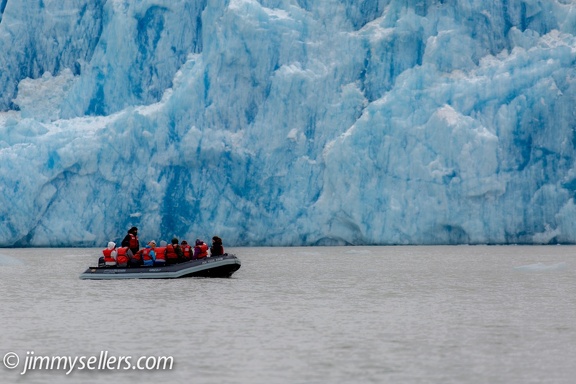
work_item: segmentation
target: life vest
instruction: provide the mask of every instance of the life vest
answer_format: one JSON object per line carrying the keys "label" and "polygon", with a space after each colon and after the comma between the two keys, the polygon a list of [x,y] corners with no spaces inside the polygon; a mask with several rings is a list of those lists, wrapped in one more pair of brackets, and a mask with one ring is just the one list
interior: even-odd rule
{"label": "life vest", "polygon": [[194,258],[197,259],[203,258],[207,257],[208,246],[204,243],[197,245],[194,248]]}
{"label": "life vest", "polygon": [[140,250],[133,255],[133,259],[138,261],[139,263],[142,259],[142,253],[143,253],[145,249],[141,249],[143,250]]}
{"label": "life vest", "polygon": [[104,261],[107,267],[108,266],[116,266],[116,250],[107,248],[102,251],[104,256]]}
{"label": "life vest", "polygon": [[176,252],[175,246],[171,244],[168,244],[166,247],[166,253],[165,251],[166,256],[166,260],[172,260],[170,261],[178,260],[178,255]]}
{"label": "life vest", "polygon": [[154,256],[150,253],[154,251],[150,248],[146,248],[141,252],[143,264],[145,266],[153,266],[154,262]]}
{"label": "life vest", "polygon": [[154,249],[156,256],[156,261],[165,261],[166,259],[166,255],[165,257],[166,251],[166,247],[157,247]]}
{"label": "life vest", "polygon": [[121,247],[117,249],[117,254],[116,258],[117,264],[118,266],[123,267],[127,266],[129,259],[127,252],[130,249],[127,247]]}
{"label": "life vest", "polygon": [[139,241],[137,236],[136,236],[132,233],[128,234],[130,235],[129,248],[132,250],[136,249],[137,251],[139,248]]}
{"label": "life vest", "polygon": [[187,244],[181,245],[181,247],[183,254],[184,259],[189,260],[192,256],[192,249],[191,245]]}

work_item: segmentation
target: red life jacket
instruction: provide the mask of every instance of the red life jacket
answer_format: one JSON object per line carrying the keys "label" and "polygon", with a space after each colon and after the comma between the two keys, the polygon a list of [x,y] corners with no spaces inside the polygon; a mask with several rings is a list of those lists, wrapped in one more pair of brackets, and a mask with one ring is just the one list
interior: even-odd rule
{"label": "red life jacket", "polygon": [[194,257],[197,259],[203,258],[207,257],[208,246],[204,243],[200,244],[202,245],[196,245],[194,248]]}
{"label": "red life jacket", "polygon": [[156,256],[156,260],[164,260],[165,262],[166,257],[165,255],[166,251],[166,247],[156,247],[154,249]]}
{"label": "red life jacket", "polygon": [[129,233],[130,237],[129,248],[132,249],[138,249],[139,247],[139,241],[137,235],[136,237],[133,233]]}
{"label": "red life jacket", "polygon": [[172,244],[168,244],[166,247],[166,253],[165,251],[166,256],[166,260],[170,259],[171,260],[177,260],[178,258],[178,256],[173,245]]}
{"label": "red life jacket", "polygon": [[133,259],[134,259],[140,262],[142,259],[142,255],[145,249],[141,249],[143,250],[139,250],[138,252],[133,255]]}
{"label": "red life jacket", "polygon": [[107,266],[115,266],[116,264],[116,260],[115,256],[116,254],[115,249],[111,249],[107,248],[102,251],[104,256],[104,260]]}
{"label": "red life jacket", "polygon": [[191,245],[187,244],[183,244],[185,245],[181,245],[181,250],[182,248],[184,258],[188,260],[192,257],[192,249]]}
{"label": "red life jacket", "polygon": [[144,249],[143,249],[141,254],[142,258],[143,265],[146,265],[147,262],[151,262],[150,264],[154,263],[153,262],[153,260],[151,256],[150,257],[150,252],[153,250],[150,248],[146,248]]}
{"label": "red life jacket", "polygon": [[121,247],[117,249],[117,258],[116,256],[117,264],[120,266],[126,266],[129,260],[129,259],[127,255],[128,247]]}

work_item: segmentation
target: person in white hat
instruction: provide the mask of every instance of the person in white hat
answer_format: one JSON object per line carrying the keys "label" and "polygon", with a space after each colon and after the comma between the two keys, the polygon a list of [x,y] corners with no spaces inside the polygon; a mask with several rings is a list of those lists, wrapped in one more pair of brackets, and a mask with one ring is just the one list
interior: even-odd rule
{"label": "person in white hat", "polygon": [[115,248],[116,246],[115,242],[110,241],[107,246],[102,252],[103,252],[105,265],[108,267],[112,267],[116,266],[117,262],[116,261],[116,257],[117,253]]}

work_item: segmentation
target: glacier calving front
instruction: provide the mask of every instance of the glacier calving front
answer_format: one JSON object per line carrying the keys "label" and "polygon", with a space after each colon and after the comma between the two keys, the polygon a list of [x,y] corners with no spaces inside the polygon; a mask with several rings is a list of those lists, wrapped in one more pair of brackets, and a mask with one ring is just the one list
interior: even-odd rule
{"label": "glacier calving front", "polygon": [[576,144],[576,4],[570,0],[469,1],[329,0],[189,0],[62,0],[29,3],[9,0],[0,3],[0,246],[100,246],[123,235],[131,225],[139,226],[142,239],[177,236],[191,240],[219,235],[229,245],[510,243],[576,242]]}

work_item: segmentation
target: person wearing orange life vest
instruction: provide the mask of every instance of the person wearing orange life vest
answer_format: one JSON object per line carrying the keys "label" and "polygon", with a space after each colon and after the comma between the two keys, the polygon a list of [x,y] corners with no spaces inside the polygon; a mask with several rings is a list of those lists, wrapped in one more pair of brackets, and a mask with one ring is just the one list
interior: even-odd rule
{"label": "person wearing orange life vest", "polygon": [[139,250],[139,242],[137,234],[139,228],[135,227],[131,227],[133,228],[130,228],[127,234],[123,240],[122,239],[121,246],[124,247],[129,247],[133,254],[135,255]]}
{"label": "person wearing orange life vest", "polygon": [[154,266],[154,263],[156,259],[156,254],[154,249],[156,248],[156,242],[153,240],[148,243],[148,244],[141,254],[142,258],[142,265],[150,267],[150,266]]}
{"label": "person wearing orange life vest", "polygon": [[188,244],[186,240],[182,240],[180,247],[182,251],[183,255],[183,261],[187,261],[191,260],[193,255],[192,250],[192,248],[190,244]]}
{"label": "person wearing orange life vest", "polygon": [[183,257],[183,253],[178,243],[179,242],[177,238],[172,238],[171,243],[166,246],[166,252],[165,250],[166,258],[166,265],[170,265],[182,262]]}
{"label": "person wearing orange life vest", "polygon": [[130,262],[130,260],[133,256],[131,251],[130,248],[126,247],[119,247],[121,248],[117,248],[117,254],[116,258],[117,264],[118,267],[123,268],[127,267]]}
{"label": "person wearing orange life vest", "polygon": [[166,251],[166,245],[167,245],[166,241],[161,240],[163,241],[160,241],[160,246],[154,248],[155,256],[154,266],[162,266],[166,265],[166,255],[165,257]]}
{"label": "person wearing orange life vest", "polygon": [[113,242],[109,242],[106,248],[102,251],[104,258],[104,260],[106,267],[113,267],[117,265],[116,256],[117,256],[117,252],[115,249],[116,244]]}
{"label": "person wearing orange life vest", "polygon": [[140,250],[135,254],[134,254],[130,260],[130,267],[140,267],[142,264],[142,253],[144,252],[145,248],[144,248]]}
{"label": "person wearing orange life vest", "polygon": [[194,250],[193,259],[199,259],[207,257],[208,253],[208,246],[202,240],[198,239],[197,239],[195,243]]}

